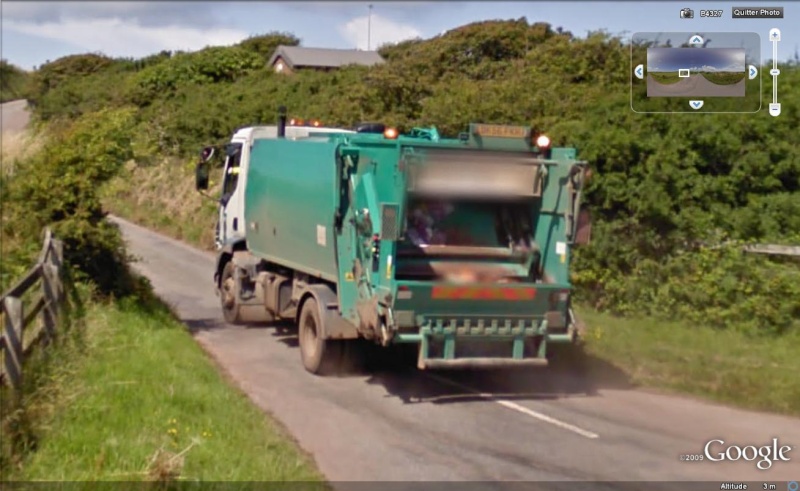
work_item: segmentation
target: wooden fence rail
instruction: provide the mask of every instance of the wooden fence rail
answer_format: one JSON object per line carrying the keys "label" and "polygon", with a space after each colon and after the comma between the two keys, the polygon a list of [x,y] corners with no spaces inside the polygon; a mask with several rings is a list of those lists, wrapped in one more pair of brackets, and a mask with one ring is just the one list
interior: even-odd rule
{"label": "wooden fence rail", "polygon": [[[3,361],[0,371],[0,384],[10,384],[15,389],[22,388],[24,359],[37,344],[48,344],[55,339],[62,315],[65,296],[64,285],[62,281],[63,243],[59,240],[54,238],[50,230],[46,228],[43,247],[36,263],[20,280],[0,297],[0,310],[4,318],[4,328],[0,334],[0,357]],[[23,303],[23,297],[29,293],[33,293],[33,299]],[[34,291],[38,283],[39,293]]]}
{"label": "wooden fence rail", "polygon": [[[754,244],[740,246],[741,250],[746,253],[776,256],[796,257],[800,257],[800,246],[796,245]],[[731,242],[725,242],[713,245],[701,241],[698,245],[702,245],[711,249],[720,249],[731,245]]]}
{"label": "wooden fence rail", "polygon": [[759,244],[744,247],[745,252],[753,253],[757,254],[776,255],[798,257],[800,257],[800,246],[787,246],[781,245]]}

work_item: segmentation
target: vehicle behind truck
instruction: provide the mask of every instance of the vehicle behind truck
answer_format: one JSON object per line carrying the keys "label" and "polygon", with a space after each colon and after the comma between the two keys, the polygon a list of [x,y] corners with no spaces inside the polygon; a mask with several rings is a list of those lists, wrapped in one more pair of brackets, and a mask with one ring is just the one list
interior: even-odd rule
{"label": "vehicle behind truck", "polygon": [[[317,374],[336,372],[348,362],[349,346],[364,339],[383,347],[412,343],[418,347],[418,369],[546,365],[550,345],[576,342],[576,324],[571,308],[569,269],[572,247],[589,240],[588,212],[582,207],[582,194],[588,175],[587,162],[579,161],[574,148],[550,148],[549,138],[526,127],[474,124],[456,138],[441,138],[435,128],[415,128],[406,135],[380,124],[366,124],[351,130],[289,121],[282,112],[277,125],[240,129],[226,147],[217,232],[218,259],[212,276],[226,322],[234,324],[288,320],[297,325],[302,362],[308,371]],[[197,168],[197,189],[208,189],[208,165],[215,151],[208,146]]]}

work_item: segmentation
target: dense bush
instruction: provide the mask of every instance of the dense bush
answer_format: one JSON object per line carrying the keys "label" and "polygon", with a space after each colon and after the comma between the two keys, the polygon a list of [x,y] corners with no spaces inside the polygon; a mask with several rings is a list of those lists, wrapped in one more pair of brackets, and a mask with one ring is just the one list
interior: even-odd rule
{"label": "dense bush", "polygon": [[[735,326],[746,331],[767,334],[781,334],[796,326],[800,315],[800,275],[796,266],[782,261],[775,262],[742,251],[742,243],[736,241],[714,248],[700,247],[696,250],[679,250],[663,257],[645,257],[612,244],[623,236],[621,229],[608,234],[607,229],[597,244],[584,251],[575,267],[574,280],[584,287],[584,298],[600,308],[607,308],[622,314],[644,314],[687,320],[698,325],[724,328]],[[632,258],[618,261],[608,259],[621,250]]]}
{"label": "dense bush", "polygon": [[[380,48],[388,63],[371,68],[349,67],[328,73],[300,72],[288,77],[272,73],[263,63],[273,46],[295,43],[296,37],[274,34],[253,38],[235,46],[160,57],[141,67],[125,71],[120,64],[100,62],[75,71],[78,76],[47,87],[36,117],[52,119],[90,115],[102,108],[136,104],[140,123],[127,125],[121,131],[151,152],[193,157],[201,145],[224,140],[237,126],[273,122],[278,106],[286,105],[295,116],[318,118],[331,125],[350,125],[360,120],[380,120],[402,128],[435,124],[443,134],[454,136],[469,122],[524,124],[548,132],[556,144],[573,146],[596,169],[587,196],[597,223],[593,244],[576,252],[575,279],[584,299],[602,308],[623,312],[641,311],[713,325],[736,325],[775,333],[797,324],[800,274],[796,263],[776,264],[767,258],[743,254],[737,249],[699,249],[728,241],[790,242],[800,237],[800,91],[784,91],[780,119],[765,114],[645,115],[630,112],[630,45],[601,31],[580,39],[543,23],[530,24],[521,20],[475,23],[426,41],[414,40]],[[795,63],[781,66],[785,87],[800,84],[800,71]],[[771,93],[771,78],[763,78],[764,94]]]}
{"label": "dense bush", "polygon": [[29,81],[29,74],[20,68],[9,63],[4,58],[0,62],[0,103],[23,98],[26,96],[27,85]]}
{"label": "dense bush", "polygon": [[265,63],[267,62],[278,46],[298,46],[301,40],[289,33],[283,33],[273,32],[264,35],[252,36],[239,43],[240,47],[246,50],[260,55]]}
{"label": "dense bush", "polygon": [[100,54],[69,55],[41,66],[33,73],[30,90],[26,97],[36,104],[40,98],[48,92],[60,89],[67,82],[99,72],[113,64],[113,59]]}
{"label": "dense bush", "polygon": [[146,68],[136,75],[134,89],[132,96],[133,102],[143,106],[160,96],[171,95],[182,85],[197,85],[226,82],[231,82],[251,71],[263,67],[263,61],[256,53],[237,47],[228,48],[210,47],[198,52],[189,54],[182,53],[174,56],[168,62],[156,64]]}
{"label": "dense bush", "polygon": [[103,293],[124,294],[132,285],[126,265],[127,260],[121,238],[116,227],[107,222],[100,203],[99,188],[119,171],[123,163],[133,157],[130,130],[134,123],[135,108],[101,110],[80,118],[66,127],[50,129],[54,132],[47,146],[33,157],[18,164],[13,175],[5,184],[4,236],[23,244],[36,244],[43,227],[49,226],[57,237],[64,241],[66,260],[85,278],[93,280]]}

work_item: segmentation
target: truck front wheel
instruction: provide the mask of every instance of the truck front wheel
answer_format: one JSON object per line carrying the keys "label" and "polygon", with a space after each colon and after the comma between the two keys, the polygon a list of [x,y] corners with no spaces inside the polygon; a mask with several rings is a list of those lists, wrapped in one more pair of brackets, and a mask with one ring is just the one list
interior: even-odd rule
{"label": "truck front wheel", "polygon": [[324,328],[317,301],[313,298],[309,298],[303,304],[299,320],[298,333],[301,355],[304,367],[310,373],[321,375],[329,374],[338,371],[342,362],[343,352],[341,342],[336,340],[327,340],[323,338]]}
{"label": "truck front wheel", "polygon": [[241,324],[242,320],[241,315],[241,307],[236,294],[234,275],[234,266],[233,261],[229,261],[225,264],[220,281],[220,291],[221,305],[225,321],[231,324]]}

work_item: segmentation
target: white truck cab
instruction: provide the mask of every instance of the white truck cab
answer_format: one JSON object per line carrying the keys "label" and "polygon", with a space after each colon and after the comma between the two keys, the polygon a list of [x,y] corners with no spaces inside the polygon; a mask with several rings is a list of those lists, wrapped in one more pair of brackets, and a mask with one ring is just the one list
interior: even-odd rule
{"label": "white truck cab", "polygon": [[[256,140],[277,138],[298,139],[317,137],[333,133],[350,133],[383,131],[382,125],[363,124],[354,130],[330,127],[323,127],[313,120],[309,126],[294,120],[288,123],[283,112],[277,125],[244,127],[235,131],[230,141],[224,146],[222,190],[219,200],[215,239],[217,258],[213,279],[215,291],[220,297],[223,311],[226,321],[233,324],[271,320],[260,298],[254,291],[249,290],[255,283],[244,281],[243,271],[249,263],[245,219],[245,189],[253,146]],[[202,150],[201,159],[196,168],[196,189],[201,192],[209,188],[209,163],[215,155],[215,147],[207,147]]]}
{"label": "white truck cab", "polygon": [[[251,151],[255,140],[265,138],[278,138],[278,125],[270,126],[255,126],[238,129],[233,135],[230,141],[225,147],[222,188],[219,207],[215,241],[218,250],[245,240],[246,229],[244,215],[244,194]],[[287,126],[285,130],[285,137],[291,139],[308,138],[309,136],[330,133],[355,133],[354,131],[336,128],[313,126]]]}

